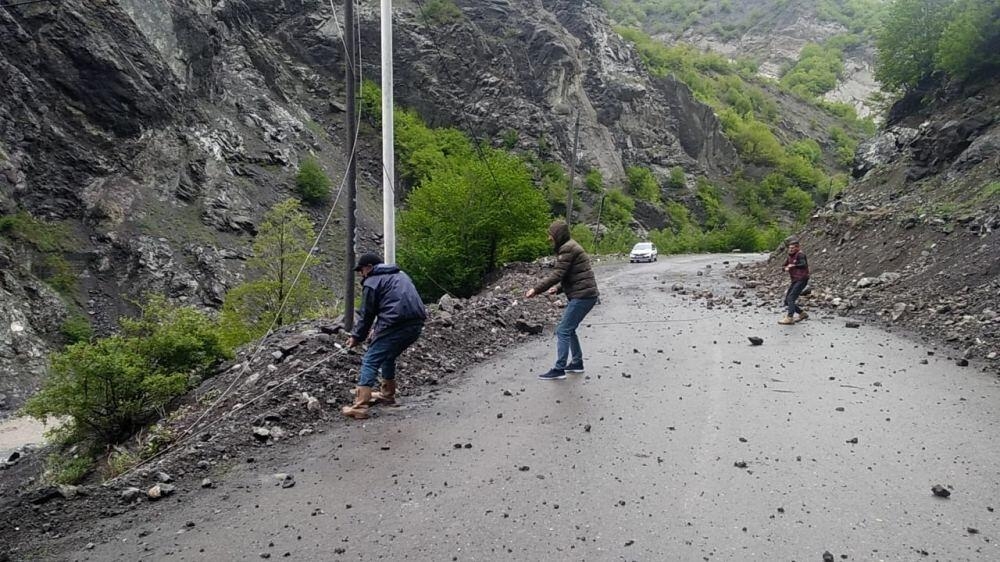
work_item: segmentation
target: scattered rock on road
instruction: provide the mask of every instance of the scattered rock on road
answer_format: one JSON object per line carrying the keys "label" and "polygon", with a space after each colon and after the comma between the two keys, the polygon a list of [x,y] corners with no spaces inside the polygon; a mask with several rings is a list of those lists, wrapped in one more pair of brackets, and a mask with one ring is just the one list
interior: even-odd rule
{"label": "scattered rock on road", "polygon": [[951,494],[949,490],[943,486],[939,485],[932,486],[932,492],[935,496],[944,498],[948,498]]}

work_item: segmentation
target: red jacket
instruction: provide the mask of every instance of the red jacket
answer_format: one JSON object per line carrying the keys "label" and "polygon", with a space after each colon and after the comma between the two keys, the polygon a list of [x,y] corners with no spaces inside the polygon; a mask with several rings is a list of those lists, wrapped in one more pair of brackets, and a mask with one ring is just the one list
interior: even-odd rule
{"label": "red jacket", "polygon": [[783,267],[792,266],[788,271],[793,282],[796,281],[807,280],[810,275],[807,259],[804,252],[799,251],[795,254],[788,255],[784,264]]}

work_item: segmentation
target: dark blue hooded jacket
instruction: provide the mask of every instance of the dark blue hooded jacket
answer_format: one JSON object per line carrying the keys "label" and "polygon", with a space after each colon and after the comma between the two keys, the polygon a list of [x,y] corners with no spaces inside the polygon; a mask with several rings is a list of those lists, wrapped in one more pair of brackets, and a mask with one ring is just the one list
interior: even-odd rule
{"label": "dark blue hooded jacket", "polygon": [[370,274],[363,282],[363,297],[359,320],[352,335],[358,340],[364,340],[374,326],[373,341],[385,332],[404,325],[422,324],[427,316],[425,308],[411,279],[395,265],[380,264],[375,266]]}

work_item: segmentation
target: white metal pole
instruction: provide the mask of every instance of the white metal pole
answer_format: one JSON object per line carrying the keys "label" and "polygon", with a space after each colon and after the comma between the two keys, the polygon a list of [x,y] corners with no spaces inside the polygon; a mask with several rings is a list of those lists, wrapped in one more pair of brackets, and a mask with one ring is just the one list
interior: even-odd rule
{"label": "white metal pole", "polygon": [[395,180],[394,161],[394,119],[393,96],[393,57],[391,0],[381,0],[381,11],[382,119],[383,151],[383,225],[385,253],[384,260],[386,264],[395,264],[395,222],[394,189]]}

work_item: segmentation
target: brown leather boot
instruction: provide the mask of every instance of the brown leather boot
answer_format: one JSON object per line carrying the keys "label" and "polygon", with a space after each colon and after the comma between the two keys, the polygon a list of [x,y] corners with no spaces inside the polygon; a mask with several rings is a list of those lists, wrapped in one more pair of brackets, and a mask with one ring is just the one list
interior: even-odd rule
{"label": "brown leather boot", "polygon": [[358,386],[355,391],[355,402],[350,406],[345,406],[342,410],[342,415],[355,419],[364,419],[368,418],[369,412],[369,407],[368,405],[372,398],[372,389],[369,387],[364,387]]}
{"label": "brown leather boot", "polygon": [[396,384],[395,380],[382,380],[380,390],[372,393],[372,404],[392,405],[395,405]]}

